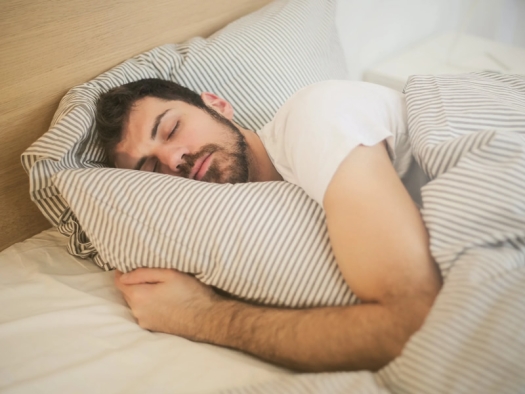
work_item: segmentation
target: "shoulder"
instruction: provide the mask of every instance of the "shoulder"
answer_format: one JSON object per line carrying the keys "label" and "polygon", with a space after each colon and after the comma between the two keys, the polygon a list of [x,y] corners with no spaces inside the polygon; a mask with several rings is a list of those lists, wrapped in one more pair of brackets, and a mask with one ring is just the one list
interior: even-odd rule
{"label": "shoulder", "polygon": [[349,103],[362,102],[368,103],[373,102],[377,103],[390,101],[395,102],[404,101],[404,94],[384,86],[362,81],[338,80],[329,80],[313,84],[301,89],[291,96],[282,108],[294,109],[314,105],[319,105],[324,106],[329,103],[332,107],[337,104],[342,105],[348,105]]}
{"label": "shoulder", "polygon": [[271,127],[282,132],[282,127],[297,123],[302,124],[309,122],[323,122],[328,117],[341,117],[346,118],[350,116],[361,117],[372,117],[376,118],[378,114],[384,116],[404,112],[405,102],[404,94],[395,90],[376,84],[361,81],[339,80],[328,80],[312,84],[301,89],[291,96],[277,112],[271,123]]}
{"label": "shoulder", "polygon": [[260,136],[267,151],[278,171],[284,179],[300,186],[315,200],[322,205],[323,195],[332,177],[342,160],[358,145],[371,146],[395,134],[397,130],[403,127],[403,111],[398,110],[404,105],[404,98],[401,93],[382,86],[364,82],[352,81],[335,81],[331,80],[314,84],[304,88],[295,93],[278,112],[273,121],[262,130]]}
{"label": "shoulder", "polygon": [[275,116],[274,121],[283,126],[301,129],[325,125],[336,120],[348,124],[356,123],[363,124],[378,123],[387,126],[397,123],[406,111],[405,97],[402,93],[380,85],[360,81],[330,80],[309,85],[292,95]]}

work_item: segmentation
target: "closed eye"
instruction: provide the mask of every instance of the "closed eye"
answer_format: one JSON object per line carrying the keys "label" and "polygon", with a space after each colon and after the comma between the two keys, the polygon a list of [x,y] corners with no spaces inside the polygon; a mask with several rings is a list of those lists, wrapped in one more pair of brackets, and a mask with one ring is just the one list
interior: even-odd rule
{"label": "closed eye", "polygon": [[168,136],[167,139],[168,140],[172,137],[178,128],[180,122],[177,122],[175,126],[171,132]]}

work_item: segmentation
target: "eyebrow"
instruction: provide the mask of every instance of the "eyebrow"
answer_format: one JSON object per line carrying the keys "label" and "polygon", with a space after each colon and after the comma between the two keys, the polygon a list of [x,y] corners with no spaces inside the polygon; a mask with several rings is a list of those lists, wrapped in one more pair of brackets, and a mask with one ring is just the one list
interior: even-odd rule
{"label": "eyebrow", "polygon": [[[151,140],[155,139],[157,134],[158,128],[162,119],[164,116],[170,109],[167,109],[167,110],[157,116],[154,124],[151,131]],[[140,169],[144,164],[148,157],[142,157],[137,163],[134,167],[134,170],[140,170]]]}
{"label": "eyebrow", "polygon": [[151,139],[154,140],[156,136],[159,124],[164,116],[170,109],[167,109],[167,110],[157,116],[153,127],[151,133]]}

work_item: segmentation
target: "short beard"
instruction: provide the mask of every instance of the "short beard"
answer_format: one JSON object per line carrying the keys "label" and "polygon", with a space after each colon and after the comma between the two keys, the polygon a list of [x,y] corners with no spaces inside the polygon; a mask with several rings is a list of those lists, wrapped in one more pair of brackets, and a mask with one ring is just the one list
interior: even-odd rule
{"label": "short beard", "polygon": [[229,164],[224,168],[220,168],[220,163],[213,161],[201,181],[215,183],[246,183],[249,179],[249,164],[247,152],[248,148],[246,140],[238,128],[229,120],[210,108],[206,106],[204,110],[218,122],[227,128],[234,140],[231,147],[222,147],[216,144],[207,144],[198,152],[194,154],[184,154],[185,163],[179,165],[179,171],[182,176],[188,178],[191,171],[197,160],[206,155],[213,153],[221,153],[229,159]]}

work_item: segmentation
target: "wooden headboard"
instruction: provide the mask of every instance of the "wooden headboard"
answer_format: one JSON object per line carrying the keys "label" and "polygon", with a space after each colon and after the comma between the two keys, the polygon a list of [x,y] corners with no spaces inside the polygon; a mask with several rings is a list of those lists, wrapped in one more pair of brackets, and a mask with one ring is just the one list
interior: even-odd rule
{"label": "wooden headboard", "polygon": [[70,88],[91,79],[130,57],[162,44],[180,42],[197,35],[207,36],[232,21],[267,4],[271,0],[120,0],[116,1],[98,0],[2,0],[0,18],[0,251],[51,226],[30,200],[28,178],[20,165],[20,154],[35,140],[46,131],[61,98]]}

